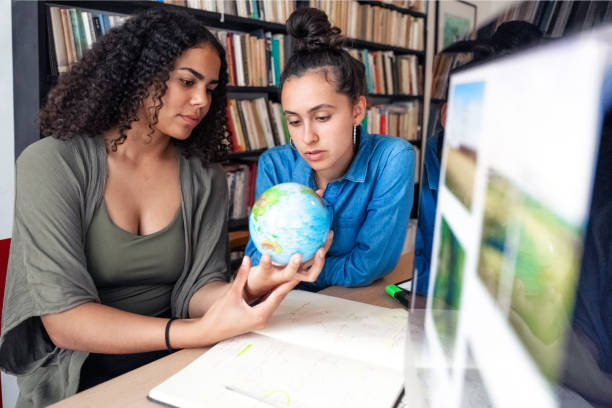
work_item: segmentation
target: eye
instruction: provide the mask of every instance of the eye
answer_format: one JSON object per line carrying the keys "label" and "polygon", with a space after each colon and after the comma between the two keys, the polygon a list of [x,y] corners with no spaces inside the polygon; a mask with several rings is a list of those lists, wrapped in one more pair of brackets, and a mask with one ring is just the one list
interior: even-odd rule
{"label": "eye", "polygon": [[316,117],[316,120],[320,122],[324,122],[328,120],[331,117],[327,116],[320,116]]}
{"label": "eye", "polygon": [[216,89],[212,89],[208,88],[206,90],[208,94],[212,94],[215,90]]}
{"label": "eye", "polygon": [[298,120],[294,120],[292,121],[288,121],[288,123],[290,126],[294,126],[294,127],[299,125],[300,123],[300,121]]}
{"label": "eye", "polygon": [[188,87],[189,87],[193,86],[195,82],[192,80],[184,79],[180,79],[181,82],[183,86]]}

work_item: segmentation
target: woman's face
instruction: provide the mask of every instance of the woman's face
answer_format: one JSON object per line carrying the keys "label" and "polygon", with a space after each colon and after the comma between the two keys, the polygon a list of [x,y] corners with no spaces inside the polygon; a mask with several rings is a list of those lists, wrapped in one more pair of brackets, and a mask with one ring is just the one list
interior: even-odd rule
{"label": "woman's face", "polygon": [[196,125],[205,117],[212,103],[212,91],[218,86],[221,63],[217,50],[210,44],[205,44],[187,50],[176,60],[174,70],[170,72],[169,77],[166,83],[167,89],[162,99],[162,107],[158,114],[158,123],[153,127],[159,132],[175,139],[183,140],[188,138]]}
{"label": "woman's face", "polygon": [[361,122],[365,114],[365,98],[353,106],[348,96],[337,92],[334,86],[326,78],[324,73],[319,71],[311,71],[299,77],[292,77],[284,83],[281,97],[283,109],[287,119],[289,131],[293,143],[300,154],[313,170],[327,176],[328,180],[339,177],[346,171],[354,154],[354,149],[352,137],[353,127]]}

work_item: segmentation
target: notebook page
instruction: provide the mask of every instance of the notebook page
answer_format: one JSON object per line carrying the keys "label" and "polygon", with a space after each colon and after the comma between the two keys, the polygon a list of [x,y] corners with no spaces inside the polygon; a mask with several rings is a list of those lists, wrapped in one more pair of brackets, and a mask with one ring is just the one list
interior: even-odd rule
{"label": "notebook page", "polygon": [[408,312],[403,309],[391,309],[304,291],[294,290],[288,294],[272,317],[267,327],[255,332],[294,344],[316,349],[358,360],[387,367],[403,372],[405,347],[408,319]]}
{"label": "notebook page", "polygon": [[[391,407],[400,392],[404,378],[401,372],[328,353],[291,344],[275,339],[251,333],[219,343],[178,373],[150,391],[149,397],[165,404],[189,408],[204,407],[234,407],[238,406],[261,407],[332,407],[347,406],[359,408]],[[227,385],[241,392],[229,391]]]}

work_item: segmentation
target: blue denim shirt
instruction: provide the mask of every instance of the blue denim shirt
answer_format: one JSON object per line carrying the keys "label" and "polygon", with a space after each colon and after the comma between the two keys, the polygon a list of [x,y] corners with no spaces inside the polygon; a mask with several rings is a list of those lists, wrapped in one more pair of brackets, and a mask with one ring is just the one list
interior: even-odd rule
{"label": "blue denim shirt", "polygon": [[[347,172],[343,177],[328,184],[323,197],[333,212],[332,228],[334,232],[334,239],[326,257],[325,266],[311,289],[320,289],[331,285],[352,286],[366,285],[390,272],[396,264],[402,249],[413,202],[415,153],[411,145],[400,138],[370,135],[362,131],[359,150]],[[268,150],[259,158],[256,189],[257,198],[271,186],[286,182],[296,182],[315,189],[312,170],[295,149],[288,144]],[[245,252],[251,257],[253,265],[258,265],[261,255],[250,239]]]}
{"label": "blue denim shirt", "polygon": [[423,294],[427,294],[429,279],[429,271],[431,260],[437,201],[440,173],[440,162],[437,155],[439,134],[427,141],[424,167],[424,171],[420,195],[419,212],[415,248],[414,268],[417,279],[417,292]]}

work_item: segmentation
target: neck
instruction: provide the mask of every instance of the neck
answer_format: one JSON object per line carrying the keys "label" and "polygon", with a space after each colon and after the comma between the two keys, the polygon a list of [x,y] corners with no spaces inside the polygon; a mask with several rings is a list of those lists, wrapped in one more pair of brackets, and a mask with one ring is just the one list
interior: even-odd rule
{"label": "neck", "polygon": [[157,160],[167,156],[169,152],[173,150],[173,146],[170,142],[170,137],[162,134],[156,130],[151,134],[151,129],[141,120],[131,123],[131,128],[125,132],[127,137],[122,143],[117,145],[116,151],[112,151],[110,147],[113,140],[119,137],[120,134],[117,126],[105,133],[105,139],[107,146],[108,154],[123,159],[136,163],[151,160]]}
{"label": "neck", "polygon": [[318,189],[325,190],[328,184],[334,180],[341,178],[348,170],[356,153],[355,154],[351,148],[350,154],[346,155],[346,157],[342,157],[336,162],[332,168],[316,171],[314,173],[316,183]]}

